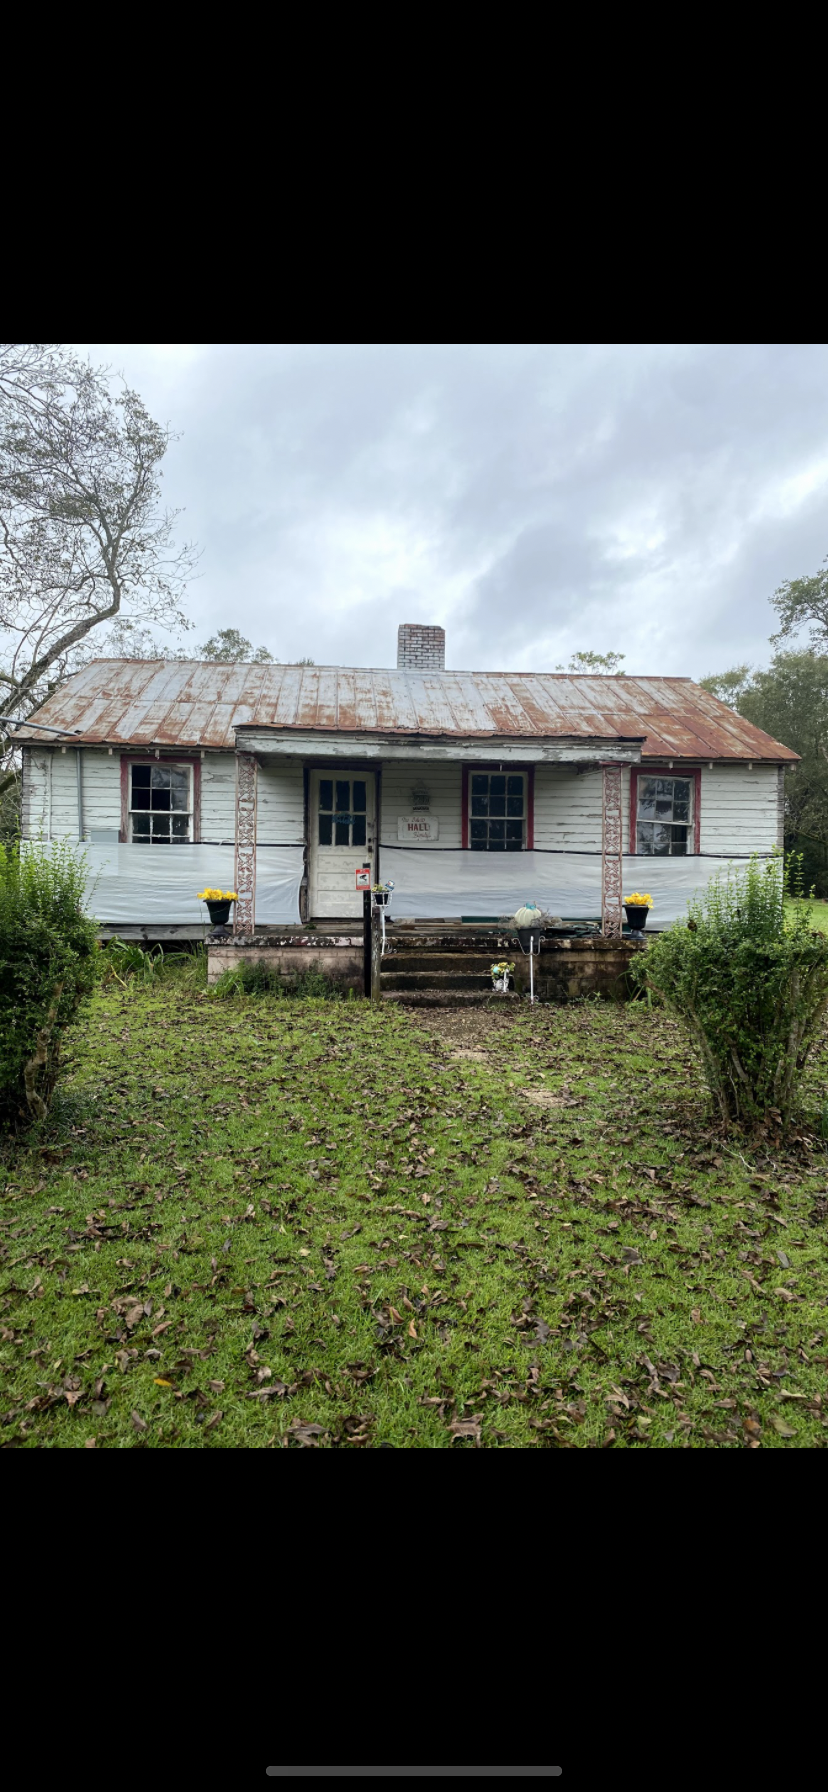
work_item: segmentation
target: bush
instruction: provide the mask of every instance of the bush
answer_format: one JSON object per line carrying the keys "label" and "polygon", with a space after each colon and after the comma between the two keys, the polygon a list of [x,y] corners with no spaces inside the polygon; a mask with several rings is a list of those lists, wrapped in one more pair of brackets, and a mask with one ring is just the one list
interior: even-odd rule
{"label": "bush", "polygon": [[104,982],[115,981],[125,988],[130,986],[156,987],[162,979],[173,976],[194,987],[206,985],[207,954],[201,941],[191,949],[167,951],[159,944],[147,949],[137,941],[125,941],[114,935],[108,942],[101,955],[101,971]]}
{"label": "bush", "polygon": [[85,855],[67,842],[49,848],[0,844],[0,1116],[5,1122],[18,1117],[45,1118],[57,1078],[62,1036],[96,981],[98,952],[95,922],[83,914],[86,879]]}
{"label": "bush", "polygon": [[688,1027],[701,1054],[706,1077],[724,1118],[754,1122],[772,1116],[787,1124],[795,1096],[797,1077],[802,1071],[828,1003],[828,936],[810,929],[808,906],[801,902],[785,917],[785,899],[801,882],[797,866],[778,857],[761,864],[755,859],[741,872],[731,868],[710,884],[703,897],[689,904],[687,924],[678,923],[656,938],[633,966],[633,978],[659,994]]}

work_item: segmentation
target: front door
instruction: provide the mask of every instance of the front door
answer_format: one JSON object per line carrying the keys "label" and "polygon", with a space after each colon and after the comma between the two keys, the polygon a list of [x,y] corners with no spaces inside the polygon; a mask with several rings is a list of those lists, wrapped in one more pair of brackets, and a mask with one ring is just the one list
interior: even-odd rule
{"label": "front door", "polygon": [[363,910],[363,893],[355,888],[355,871],[368,861],[374,866],[375,826],[375,772],[337,768],[312,772],[310,796],[311,842],[311,913],[314,918],[337,917],[361,917]]}

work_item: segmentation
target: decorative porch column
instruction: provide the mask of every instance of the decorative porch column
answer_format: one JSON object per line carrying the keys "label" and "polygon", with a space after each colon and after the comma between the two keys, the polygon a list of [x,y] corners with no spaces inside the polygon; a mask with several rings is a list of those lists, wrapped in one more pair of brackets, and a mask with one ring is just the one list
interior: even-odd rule
{"label": "decorative porch column", "polygon": [[622,765],[615,763],[605,763],[602,769],[602,932],[605,937],[621,938],[622,934]]}
{"label": "decorative porch column", "polygon": [[255,931],[256,828],[257,820],[257,760],[252,753],[240,751],[236,755],[237,779],[237,800],[235,862],[235,886],[237,897],[234,914],[234,932],[252,935]]}

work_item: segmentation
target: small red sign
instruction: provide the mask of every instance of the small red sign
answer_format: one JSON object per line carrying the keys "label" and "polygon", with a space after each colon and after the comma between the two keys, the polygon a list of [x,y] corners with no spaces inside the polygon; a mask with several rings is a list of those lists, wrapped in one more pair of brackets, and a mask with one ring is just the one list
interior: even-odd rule
{"label": "small red sign", "polygon": [[358,868],[355,873],[357,890],[370,890],[371,886],[371,872],[370,867],[366,868]]}

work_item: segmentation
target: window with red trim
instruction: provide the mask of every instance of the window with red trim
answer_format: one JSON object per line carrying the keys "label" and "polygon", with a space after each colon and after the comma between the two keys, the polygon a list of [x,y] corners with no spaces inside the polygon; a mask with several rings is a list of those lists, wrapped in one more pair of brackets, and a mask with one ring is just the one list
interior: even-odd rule
{"label": "window with red trim", "polygon": [[194,802],[193,797],[194,778],[192,765],[161,760],[144,764],[133,763],[128,766],[128,838],[131,843],[163,845],[186,843],[193,841]]}
{"label": "window with red trim", "polygon": [[463,845],[472,851],[522,851],[533,845],[533,769],[464,766],[463,771]]}
{"label": "window with red trim", "polygon": [[631,831],[630,850],[634,855],[684,856],[698,852],[700,775],[696,769],[685,772],[656,767],[635,769],[631,779]]}

